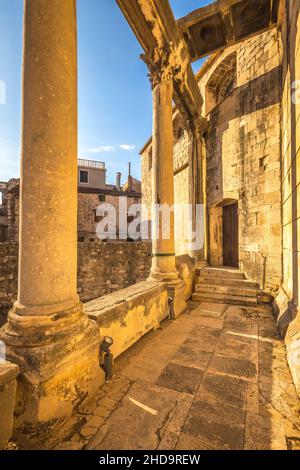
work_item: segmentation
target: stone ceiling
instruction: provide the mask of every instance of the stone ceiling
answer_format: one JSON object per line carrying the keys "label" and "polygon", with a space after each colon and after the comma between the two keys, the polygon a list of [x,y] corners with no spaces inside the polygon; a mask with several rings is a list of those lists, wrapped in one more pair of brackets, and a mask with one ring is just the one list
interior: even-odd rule
{"label": "stone ceiling", "polygon": [[183,36],[189,50],[191,61],[195,61],[220,49],[266,30],[277,24],[280,0],[219,0],[205,7],[196,10],[177,21],[178,26]]}

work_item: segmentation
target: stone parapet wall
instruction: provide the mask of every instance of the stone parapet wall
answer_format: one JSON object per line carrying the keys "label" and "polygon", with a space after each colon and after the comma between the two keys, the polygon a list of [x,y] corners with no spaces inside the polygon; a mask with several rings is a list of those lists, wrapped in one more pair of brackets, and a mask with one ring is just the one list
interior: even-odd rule
{"label": "stone parapet wall", "polygon": [[164,283],[158,282],[141,282],[132,286],[101,298],[90,301],[84,305],[84,310],[89,317],[96,322],[99,328],[101,340],[105,336],[109,336],[113,338],[114,342],[111,351],[116,358],[135,343],[148,332],[154,328],[159,327],[160,322],[168,316],[169,312],[167,287]]}
{"label": "stone parapet wall", "polygon": [[[151,264],[151,244],[144,242],[137,243],[117,242],[106,243],[98,241],[78,243],[78,292],[81,299],[84,302],[91,300],[127,287],[137,282],[145,280],[149,275]],[[6,316],[8,311],[17,297],[18,269],[18,243],[0,243],[0,325],[6,321]]]}

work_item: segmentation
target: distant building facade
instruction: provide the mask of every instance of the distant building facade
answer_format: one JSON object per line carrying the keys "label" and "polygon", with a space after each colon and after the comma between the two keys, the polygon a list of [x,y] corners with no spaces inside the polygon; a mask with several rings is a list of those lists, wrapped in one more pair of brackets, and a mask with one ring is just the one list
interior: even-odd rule
{"label": "distant building facade", "polygon": [[[122,215],[129,224],[132,220],[132,216],[128,212],[129,208],[134,204],[141,204],[141,182],[136,179],[129,174],[125,184],[121,184],[121,173],[117,173],[115,184],[106,184],[106,174],[107,170],[104,162],[83,159],[79,159],[78,164],[78,241],[90,241],[97,238],[96,230],[98,224],[106,214],[105,208],[108,203],[115,209],[116,215],[116,239],[125,241],[130,238],[124,233],[120,233],[119,222],[119,209],[121,200],[121,207],[125,208]],[[0,242],[8,242],[18,241],[19,231],[19,187],[20,183],[19,179],[12,179],[7,182],[0,182]],[[100,210],[103,205],[103,211]]]}

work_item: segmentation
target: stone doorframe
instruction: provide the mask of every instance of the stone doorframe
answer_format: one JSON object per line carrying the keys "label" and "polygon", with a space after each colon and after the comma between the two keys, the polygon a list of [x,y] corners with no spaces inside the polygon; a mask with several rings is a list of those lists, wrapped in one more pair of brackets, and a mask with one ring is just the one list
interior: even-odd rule
{"label": "stone doorframe", "polygon": [[225,199],[208,207],[208,262],[210,266],[223,266],[223,208],[234,204],[238,204],[238,200],[234,199]]}

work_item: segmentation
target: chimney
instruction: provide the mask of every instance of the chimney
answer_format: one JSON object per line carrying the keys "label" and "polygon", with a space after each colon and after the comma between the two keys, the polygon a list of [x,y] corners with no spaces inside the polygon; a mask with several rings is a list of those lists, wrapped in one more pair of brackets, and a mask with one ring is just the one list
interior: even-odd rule
{"label": "chimney", "polygon": [[119,191],[121,191],[121,177],[122,175],[119,171],[116,175],[116,186]]}
{"label": "chimney", "polygon": [[131,192],[132,190],[132,186],[133,186],[132,182],[131,169],[131,164],[129,161],[128,170],[128,192]]}

